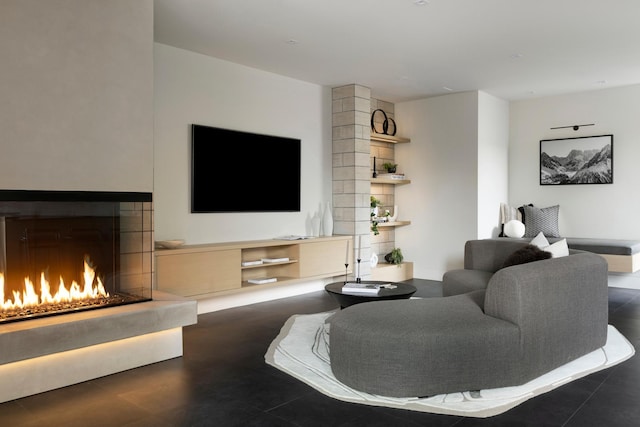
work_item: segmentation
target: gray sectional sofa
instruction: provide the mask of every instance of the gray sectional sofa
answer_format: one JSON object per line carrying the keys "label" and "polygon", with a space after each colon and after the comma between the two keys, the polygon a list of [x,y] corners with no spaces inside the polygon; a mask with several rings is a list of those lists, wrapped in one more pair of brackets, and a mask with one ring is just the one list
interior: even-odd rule
{"label": "gray sectional sofa", "polygon": [[573,250],[569,256],[532,262],[499,269],[505,257],[527,243],[508,241],[476,241],[465,255],[465,266],[488,268],[475,275],[469,268],[469,288],[459,287],[466,273],[458,274],[456,287],[449,288],[447,297],[373,302],[348,307],[330,318],[330,355],[332,371],[338,380],[355,389],[373,394],[396,397],[418,397],[523,384],[553,369],[603,346],[606,341],[608,316],[607,265],[602,256]]}

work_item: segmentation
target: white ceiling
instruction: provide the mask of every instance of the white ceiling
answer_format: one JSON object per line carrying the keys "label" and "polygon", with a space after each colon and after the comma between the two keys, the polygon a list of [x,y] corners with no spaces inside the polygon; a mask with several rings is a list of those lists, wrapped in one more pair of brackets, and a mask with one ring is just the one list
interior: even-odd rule
{"label": "white ceiling", "polygon": [[370,87],[374,97],[395,102],[455,92],[480,90],[507,100],[514,100],[615,87],[640,83],[640,0],[424,0],[425,5],[418,5],[415,0],[155,0],[155,41],[316,84],[331,87],[354,83]]}

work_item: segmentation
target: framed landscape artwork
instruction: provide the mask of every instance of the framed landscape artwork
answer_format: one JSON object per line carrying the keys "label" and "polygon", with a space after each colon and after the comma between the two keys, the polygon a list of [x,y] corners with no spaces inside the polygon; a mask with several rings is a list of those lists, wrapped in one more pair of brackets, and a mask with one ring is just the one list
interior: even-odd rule
{"label": "framed landscape artwork", "polygon": [[594,136],[544,140],[540,140],[540,185],[602,184],[613,184],[613,135],[599,135]]}

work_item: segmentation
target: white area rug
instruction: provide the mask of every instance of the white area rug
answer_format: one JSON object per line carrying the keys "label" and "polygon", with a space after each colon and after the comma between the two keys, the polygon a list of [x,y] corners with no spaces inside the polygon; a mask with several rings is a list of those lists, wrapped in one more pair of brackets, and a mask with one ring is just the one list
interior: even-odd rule
{"label": "white area rug", "polygon": [[504,412],[531,398],[554,389],[562,385],[592,373],[618,364],[634,355],[636,349],[613,326],[609,325],[606,345],[602,348],[573,361],[521,386],[439,395],[426,398],[396,398],[374,395],[357,391],[339,382],[334,376],[330,368],[329,351],[329,328],[324,322],[333,312],[292,316],[287,321],[265,355],[266,362],[315,388],[326,395],[344,401],[375,406],[381,406],[425,412],[483,418],[493,416]]}

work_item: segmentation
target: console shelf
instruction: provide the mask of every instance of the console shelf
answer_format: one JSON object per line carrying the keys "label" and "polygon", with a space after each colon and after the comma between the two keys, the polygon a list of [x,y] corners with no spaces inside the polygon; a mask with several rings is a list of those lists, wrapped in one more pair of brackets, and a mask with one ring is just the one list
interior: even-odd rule
{"label": "console shelf", "polygon": [[[307,280],[314,280],[345,275],[345,252],[348,244],[353,249],[353,236],[330,236],[291,241],[278,239],[234,242],[194,245],[187,245],[174,249],[160,249],[155,251],[157,289],[176,295],[188,297],[198,297],[204,295],[226,294],[251,288],[284,285]],[[242,263],[266,259],[288,258],[287,261],[272,262],[243,266]],[[249,280],[273,279],[277,280],[261,284],[250,283]],[[352,265],[351,258],[348,263]]]}

